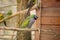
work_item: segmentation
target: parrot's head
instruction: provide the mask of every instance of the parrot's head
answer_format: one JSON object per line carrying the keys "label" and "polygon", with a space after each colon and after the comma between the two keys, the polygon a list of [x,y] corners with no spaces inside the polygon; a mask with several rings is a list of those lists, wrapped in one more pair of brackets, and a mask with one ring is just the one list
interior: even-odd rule
{"label": "parrot's head", "polygon": [[34,19],[37,20],[38,16],[37,17],[35,14]]}
{"label": "parrot's head", "polygon": [[11,15],[12,14],[12,10],[9,10],[7,13],[7,15]]}
{"label": "parrot's head", "polygon": [[31,15],[31,17],[35,19],[36,21],[38,17],[39,16],[34,15]]}

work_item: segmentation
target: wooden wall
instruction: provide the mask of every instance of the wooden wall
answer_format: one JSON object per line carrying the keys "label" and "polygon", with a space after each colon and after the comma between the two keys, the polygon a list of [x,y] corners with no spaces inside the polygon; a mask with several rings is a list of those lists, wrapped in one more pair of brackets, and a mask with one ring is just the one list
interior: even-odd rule
{"label": "wooden wall", "polygon": [[[40,28],[40,8],[39,10],[38,8],[36,16],[37,14],[38,18],[36,21],[36,28]],[[40,37],[38,36],[40,36],[39,31],[36,31],[35,35],[36,34],[35,36],[35,40],[39,40]]]}
{"label": "wooden wall", "polygon": [[41,0],[42,2],[42,6],[45,7],[60,7],[60,0]]}
{"label": "wooden wall", "polygon": [[[56,34],[60,34],[60,31],[59,31],[60,30],[60,1],[59,0],[42,0],[42,15],[41,15],[42,16],[40,20],[41,20],[41,27],[42,29],[48,30],[48,32],[47,31],[43,32],[41,31],[41,38],[40,38],[41,40],[60,40],[60,38],[58,38],[58,35],[56,35]],[[53,32],[55,32],[55,34]],[[53,34],[51,34],[52,32]],[[49,32],[49,31],[51,31]],[[53,31],[53,32],[52,31]]]}

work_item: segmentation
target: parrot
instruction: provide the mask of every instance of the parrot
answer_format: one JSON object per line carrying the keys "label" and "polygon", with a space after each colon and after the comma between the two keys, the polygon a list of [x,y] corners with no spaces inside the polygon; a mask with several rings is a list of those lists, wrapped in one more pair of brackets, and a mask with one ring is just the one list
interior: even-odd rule
{"label": "parrot", "polygon": [[8,17],[10,15],[12,15],[12,10],[9,10],[7,13]]}
{"label": "parrot", "polygon": [[[9,10],[7,13],[8,16],[7,17],[12,14],[12,10]],[[4,17],[4,16],[1,12],[0,14],[0,19],[1,21]],[[3,21],[5,26],[7,26],[5,19],[4,21]]]}
{"label": "parrot", "polygon": [[[1,12],[0,14],[0,19],[1,21],[4,17],[4,16]],[[5,26],[7,26],[6,21],[3,21]]]}
{"label": "parrot", "polygon": [[31,15],[27,17],[26,18],[23,22],[20,27],[23,28],[31,28],[32,24],[36,21],[34,20],[37,20],[38,17],[37,16],[32,14],[33,15]]}

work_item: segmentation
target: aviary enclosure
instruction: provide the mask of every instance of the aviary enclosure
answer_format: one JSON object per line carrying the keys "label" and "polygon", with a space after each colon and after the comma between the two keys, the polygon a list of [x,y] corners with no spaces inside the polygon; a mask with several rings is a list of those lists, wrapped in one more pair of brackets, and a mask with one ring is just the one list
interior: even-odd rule
{"label": "aviary enclosure", "polygon": [[[33,28],[21,28],[21,26],[25,19],[32,14],[32,13],[36,15],[36,9],[38,9],[39,4],[39,0],[0,0],[0,40],[35,40],[35,31],[38,31],[38,28],[36,28],[36,20],[33,25],[30,26]],[[32,12],[32,10],[33,10],[33,11]],[[28,19],[27,18],[27,20],[28,20]],[[26,24],[26,23],[25,22],[25,24]]]}
{"label": "aviary enclosure", "polygon": [[[0,0],[0,40],[60,40],[60,0],[32,0],[34,1],[30,0]],[[28,16],[32,15],[33,14],[34,14],[38,16],[38,19],[35,21],[34,22],[32,26],[31,24],[31,28],[21,28],[21,25]]]}

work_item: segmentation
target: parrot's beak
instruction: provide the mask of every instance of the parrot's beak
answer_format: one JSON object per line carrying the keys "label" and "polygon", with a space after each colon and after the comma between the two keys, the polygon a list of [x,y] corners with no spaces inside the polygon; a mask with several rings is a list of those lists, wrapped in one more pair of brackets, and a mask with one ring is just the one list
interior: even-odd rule
{"label": "parrot's beak", "polygon": [[37,17],[35,14],[34,19],[37,20],[38,16]]}

